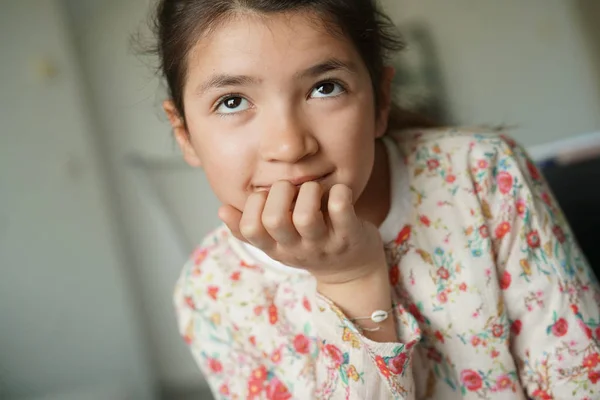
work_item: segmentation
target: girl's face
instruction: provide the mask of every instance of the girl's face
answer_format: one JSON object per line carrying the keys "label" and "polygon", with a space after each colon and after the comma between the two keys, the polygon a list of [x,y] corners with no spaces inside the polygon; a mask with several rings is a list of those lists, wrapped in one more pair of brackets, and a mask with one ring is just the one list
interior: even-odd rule
{"label": "girl's face", "polygon": [[[356,200],[362,193],[369,180],[373,168],[375,139],[385,133],[390,102],[385,100],[379,110],[375,110],[372,85],[367,69],[351,42],[328,33],[323,23],[314,15],[300,13],[263,16],[249,13],[239,15],[223,23],[197,43],[190,54],[184,96],[187,131],[170,101],[164,104],[187,162],[193,166],[202,166],[214,191],[221,202],[243,210],[247,198],[252,192],[266,190],[278,180],[288,180],[297,185],[312,180],[320,180],[326,191],[338,182],[352,188]],[[384,97],[388,97],[392,71],[387,71]]]}

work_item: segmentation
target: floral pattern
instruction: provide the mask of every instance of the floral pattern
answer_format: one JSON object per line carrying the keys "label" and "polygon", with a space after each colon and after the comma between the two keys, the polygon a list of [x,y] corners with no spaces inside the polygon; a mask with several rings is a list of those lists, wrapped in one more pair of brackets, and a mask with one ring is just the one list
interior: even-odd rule
{"label": "floral pattern", "polygon": [[375,343],[366,338],[331,301],[316,292],[316,285],[311,275],[281,272],[256,264],[223,226],[208,236],[185,267],[176,288],[175,299],[180,330],[218,399],[494,399],[516,398],[551,399],[600,399],[600,294],[598,283],[580,252],[562,214],[538,170],[521,147],[510,138],[493,133],[448,129],[397,133],[393,135],[409,175],[405,193],[411,204],[409,223],[398,231],[397,238],[386,245],[390,283],[397,301],[395,316],[398,327],[397,343]]}

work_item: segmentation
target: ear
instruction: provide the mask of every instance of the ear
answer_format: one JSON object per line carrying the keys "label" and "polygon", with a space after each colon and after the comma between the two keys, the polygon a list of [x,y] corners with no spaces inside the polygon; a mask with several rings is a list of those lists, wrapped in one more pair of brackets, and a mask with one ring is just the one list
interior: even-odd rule
{"label": "ear", "polygon": [[189,133],[184,122],[171,99],[163,102],[163,108],[171,124],[175,138],[182,152],[185,161],[192,167],[201,167],[201,161],[191,142]]}
{"label": "ear", "polygon": [[383,71],[380,90],[381,95],[379,100],[379,104],[377,112],[376,133],[377,138],[383,137],[388,128],[388,122],[390,113],[392,106],[393,93],[392,92],[392,84],[395,73],[395,69],[390,66],[386,66]]}

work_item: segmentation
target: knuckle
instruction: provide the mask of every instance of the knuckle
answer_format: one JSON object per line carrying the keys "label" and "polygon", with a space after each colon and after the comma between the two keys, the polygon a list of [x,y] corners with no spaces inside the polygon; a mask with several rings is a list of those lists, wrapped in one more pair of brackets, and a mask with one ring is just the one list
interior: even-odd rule
{"label": "knuckle", "polygon": [[344,212],[347,208],[347,206],[344,201],[338,198],[334,199],[331,199],[328,207],[330,212],[335,213],[339,213]]}
{"label": "knuckle", "polygon": [[260,230],[259,225],[253,222],[241,222],[240,225],[240,232],[244,237],[248,239],[256,237],[259,234]]}
{"label": "knuckle", "polygon": [[262,223],[266,228],[274,230],[282,228],[285,224],[285,219],[283,216],[275,215],[265,215],[262,219]]}
{"label": "knuckle", "polygon": [[316,219],[314,214],[304,211],[300,211],[302,212],[297,212],[293,214],[293,219],[294,225],[300,228],[305,228],[309,227],[315,223]]}

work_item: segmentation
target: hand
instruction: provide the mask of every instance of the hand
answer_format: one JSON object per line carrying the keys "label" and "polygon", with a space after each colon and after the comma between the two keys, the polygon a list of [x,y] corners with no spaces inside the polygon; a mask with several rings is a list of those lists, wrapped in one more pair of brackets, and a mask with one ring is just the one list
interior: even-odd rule
{"label": "hand", "polygon": [[341,184],[333,186],[325,200],[323,190],[318,182],[305,182],[299,189],[288,181],[279,181],[268,191],[253,193],[247,200],[243,213],[231,206],[220,207],[219,215],[229,228],[234,236],[259,248],[272,258],[285,264],[307,270],[316,277],[319,283],[332,284],[344,283],[361,279],[386,268],[385,255],[382,240],[377,228],[373,224],[359,219],[355,213],[351,188]]}

